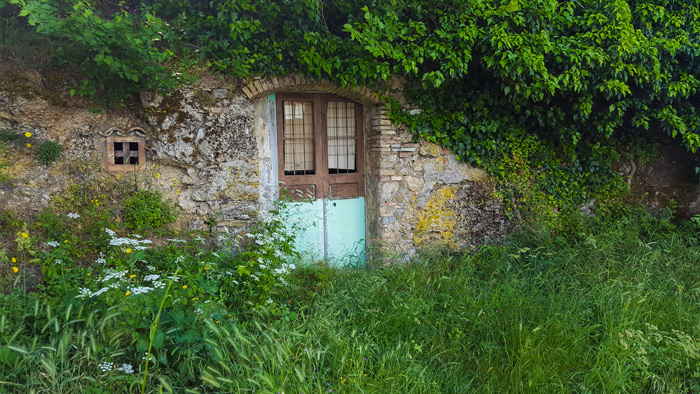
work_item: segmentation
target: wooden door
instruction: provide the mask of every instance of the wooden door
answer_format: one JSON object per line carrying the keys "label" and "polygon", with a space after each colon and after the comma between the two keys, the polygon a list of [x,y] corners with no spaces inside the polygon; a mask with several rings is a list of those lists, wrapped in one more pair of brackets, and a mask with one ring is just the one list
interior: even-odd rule
{"label": "wooden door", "polygon": [[305,229],[298,233],[298,246],[311,261],[323,260],[333,265],[364,264],[365,235],[364,172],[364,143],[362,115],[362,105],[331,94],[295,94],[279,94],[276,99],[276,116],[278,151],[278,175],[281,192],[298,202],[289,205],[291,217]]}

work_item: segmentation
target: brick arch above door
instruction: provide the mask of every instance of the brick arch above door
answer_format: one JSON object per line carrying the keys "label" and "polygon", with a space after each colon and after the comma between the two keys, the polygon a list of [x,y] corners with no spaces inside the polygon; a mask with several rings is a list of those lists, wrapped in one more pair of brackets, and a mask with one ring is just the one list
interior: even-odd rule
{"label": "brick arch above door", "polygon": [[381,103],[381,95],[367,87],[358,86],[354,88],[341,87],[330,81],[325,79],[311,80],[302,76],[296,75],[289,75],[285,76],[277,77],[257,78],[249,83],[243,88],[243,92],[249,100],[256,99],[272,93],[283,92],[318,92],[329,93],[343,97],[364,104],[377,104]]}

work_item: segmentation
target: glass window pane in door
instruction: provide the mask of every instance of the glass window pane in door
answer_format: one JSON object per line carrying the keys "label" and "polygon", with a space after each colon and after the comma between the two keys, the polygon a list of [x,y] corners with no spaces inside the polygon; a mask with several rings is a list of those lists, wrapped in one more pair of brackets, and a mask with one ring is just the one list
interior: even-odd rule
{"label": "glass window pane in door", "polygon": [[315,174],[314,145],[313,114],[313,107],[312,102],[290,101],[283,101],[283,113],[284,111],[283,130],[284,175],[308,175]]}
{"label": "glass window pane in door", "polygon": [[356,138],[355,103],[349,102],[336,102],[330,101],[327,105],[328,149],[328,161],[329,173],[333,174],[346,173],[352,173],[356,172]]}

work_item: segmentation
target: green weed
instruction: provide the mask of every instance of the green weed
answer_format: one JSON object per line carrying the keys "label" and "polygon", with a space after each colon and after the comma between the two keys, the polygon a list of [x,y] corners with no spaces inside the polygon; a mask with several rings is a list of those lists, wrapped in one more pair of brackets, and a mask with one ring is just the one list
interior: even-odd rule
{"label": "green weed", "polygon": [[[250,246],[241,242],[212,250],[203,249],[203,241],[183,240],[163,249],[135,250],[136,238],[103,248],[103,260],[89,268],[54,264],[60,253],[70,254],[71,245],[57,246],[45,260],[59,276],[53,287],[58,302],[17,293],[0,297],[0,390],[15,392],[35,391],[78,392],[131,392],[140,390],[145,376],[144,392],[297,393],[469,393],[592,392],[599,393],[690,392],[700,391],[700,289],[700,244],[694,224],[673,225],[667,218],[653,219],[641,210],[609,208],[609,216],[572,221],[569,233],[534,227],[512,234],[503,244],[483,246],[476,252],[422,251],[405,265],[341,271],[320,267],[299,268],[275,287],[234,268],[240,265],[254,273],[262,270],[258,259],[275,255],[274,239],[280,240],[273,219],[248,237]],[[164,284],[177,265],[182,268],[166,297]],[[151,274],[161,279],[144,279]]]}
{"label": "green weed", "polygon": [[47,165],[52,163],[56,161],[60,158],[62,150],[62,146],[54,141],[46,141],[40,144],[38,152],[38,162],[41,164]]}

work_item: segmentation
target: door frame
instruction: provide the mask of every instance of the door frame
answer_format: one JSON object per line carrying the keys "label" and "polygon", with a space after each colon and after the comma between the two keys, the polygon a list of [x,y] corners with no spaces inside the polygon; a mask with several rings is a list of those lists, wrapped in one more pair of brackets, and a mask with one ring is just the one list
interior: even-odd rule
{"label": "door frame", "polygon": [[[350,198],[365,197],[365,159],[364,140],[365,136],[363,118],[364,107],[361,103],[339,96],[327,93],[295,93],[279,93],[275,96],[277,159],[277,170],[279,190],[293,186],[299,186],[305,200],[309,197],[309,190],[308,186],[315,185],[313,192],[313,199],[325,199],[349,198],[332,194],[331,185],[341,185],[349,183],[357,184],[357,191],[355,196]],[[283,104],[285,100],[313,102],[314,153],[315,175],[284,175],[284,117]],[[355,104],[356,142],[355,153],[357,172],[342,174],[329,174],[328,167],[328,136],[326,112],[329,101],[351,102]]]}

